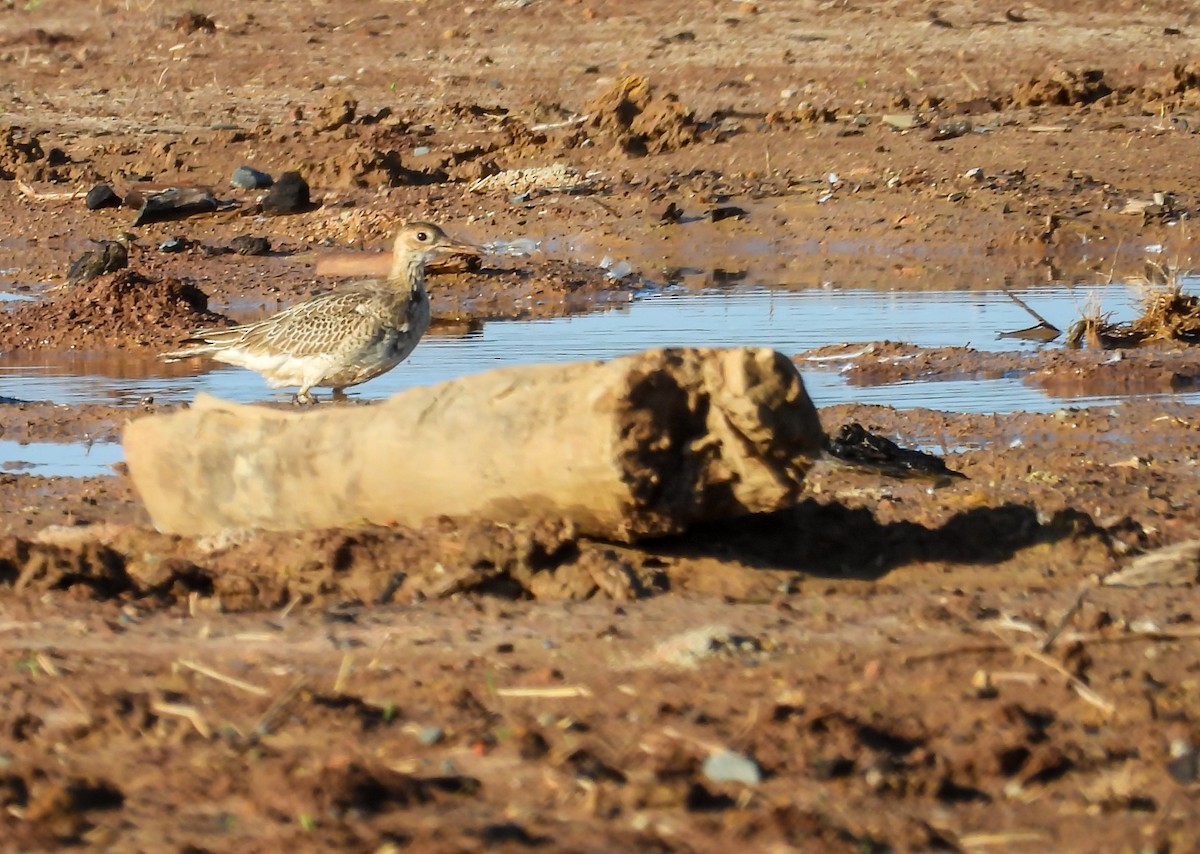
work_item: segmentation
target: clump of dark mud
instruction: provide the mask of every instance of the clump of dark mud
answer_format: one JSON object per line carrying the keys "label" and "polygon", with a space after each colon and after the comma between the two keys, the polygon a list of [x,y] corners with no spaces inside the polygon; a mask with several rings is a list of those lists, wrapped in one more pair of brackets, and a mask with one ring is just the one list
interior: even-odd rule
{"label": "clump of dark mud", "polygon": [[317,108],[312,122],[314,133],[328,132],[341,128],[354,122],[358,112],[358,100],[348,92],[341,91],[330,93]]}
{"label": "clump of dark mud", "polygon": [[1173,66],[1170,72],[1143,87],[1142,94],[1149,100],[1167,102],[1177,109],[1187,106],[1194,106],[1200,99],[1200,62],[1193,61],[1186,63],[1180,63]]}
{"label": "clump of dark mud", "polygon": [[66,168],[71,161],[61,148],[44,146],[39,138],[42,134],[14,126],[0,127],[0,180],[65,180],[72,172]]}
{"label": "clump of dark mud", "polygon": [[313,164],[310,171],[333,187],[348,188],[419,186],[445,181],[447,174],[439,170],[428,172],[409,168],[404,165],[400,154],[393,146],[379,145],[368,140],[354,143],[346,149],[323,161]]}
{"label": "clump of dark mud", "polygon": [[1037,77],[1017,86],[1011,94],[1012,106],[1023,107],[1050,106],[1072,106],[1092,104],[1113,94],[1115,90],[1106,82],[1104,71],[1096,69],[1074,70],[1057,68],[1049,70],[1045,76]]}
{"label": "clump of dark mud", "polygon": [[75,285],[47,298],[9,310],[0,327],[0,350],[25,349],[92,349],[108,347],[119,348],[173,344],[198,327],[232,325],[226,317],[208,310],[208,298],[198,287],[174,278],[154,279],[127,269]]}
{"label": "clump of dark mud", "polygon": [[275,609],[291,602],[324,605],[352,600],[367,605],[441,598],[469,592],[488,593],[510,599],[579,600],[597,597],[625,600],[645,595],[658,587],[656,567],[637,567],[616,559],[606,547],[578,540],[570,524],[548,519],[526,525],[501,525],[482,522],[446,523],[437,530],[413,530],[400,527],[314,530],[297,534],[257,533],[199,540],[167,536],[143,529],[110,527],[52,529],[31,540],[12,536],[0,539],[0,584],[18,590],[50,591],[76,589],[100,600],[123,597],[177,601],[193,592],[212,597],[225,612]]}
{"label": "clump of dark mud", "polygon": [[[1067,399],[1084,396],[1170,393],[1200,386],[1200,352],[1190,348],[1149,347],[1124,353],[1119,363],[1100,350],[1070,349],[1038,352],[985,352],[963,347],[923,348],[909,344],[883,342],[865,347],[860,345],[819,348],[801,355],[803,370],[836,369],[853,386],[875,386],[893,383],[1004,379],[1018,379],[1051,395]],[[807,361],[815,357],[822,360],[818,363]]]}
{"label": "clump of dark mud", "polygon": [[613,87],[592,102],[587,109],[592,127],[613,138],[617,150],[631,156],[653,155],[676,150],[698,141],[701,137],[700,128],[692,113],[681,105],[675,95],[669,93],[661,95],[654,92],[648,80],[639,76],[626,76],[617,81]]}
{"label": "clump of dark mud", "polygon": [[[444,519],[421,528],[386,526],[292,532],[230,531],[203,538],[169,536],[141,527],[110,525],[48,527],[33,535],[0,536],[0,589],[39,594],[67,591],[94,600],[137,601],[171,606],[198,595],[223,612],[255,612],[293,606],[327,608],[411,603],[474,594],[509,600],[580,601],[591,599],[630,601],[679,591],[727,597],[730,601],[765,601],[806,573],[842,573],[835,567],[862,566],[864,577],[877,577],[899,564],[924,559],[1004,562],[1031,545],[1077,540],[1081,560],[1100,570],[1110,558],[1090,517],[1070,510],[1041,522],[1034,507],[1009,505],[985,512],[973,507],[937,527],[909,523],[891,529],[869,511],[808,500],[788,509],[723,522],[629,548],[582,538],[568,522],[550,518],[513,525],[474,519]],[[724,565],[685,559],[719,553],[730,561]]]}

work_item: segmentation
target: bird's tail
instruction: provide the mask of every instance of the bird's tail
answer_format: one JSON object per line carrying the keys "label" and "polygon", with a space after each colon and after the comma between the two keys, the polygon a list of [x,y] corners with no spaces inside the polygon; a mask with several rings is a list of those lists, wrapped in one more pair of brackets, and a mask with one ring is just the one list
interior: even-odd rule
{"label": "bird's tail", "polygon": [[181,342],[182,346],[174,350],[160,354],[159,358],[167,362],[174,362],[193,358],[213,355],[229,345],[224,342],[216,341],[198,334]]}
{"label": "bird's tail", "polygon": [[202,344],[197,344],[160,354],[159,358],[166,362],[174,362],[202,356],[209,355],[214,348],[210,345]]}

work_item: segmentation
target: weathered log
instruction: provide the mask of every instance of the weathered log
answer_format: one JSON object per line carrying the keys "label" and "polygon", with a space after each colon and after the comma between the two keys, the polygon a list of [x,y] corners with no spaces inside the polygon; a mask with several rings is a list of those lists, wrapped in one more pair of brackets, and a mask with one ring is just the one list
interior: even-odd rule
{"label": "weathered log", "polygon": [[677,532],[694,523],[783,507],[798,500],[806,472],[823,444],[818,416],[790,359],[768,349],[665,349],[611,360],[508,368],[406,391],[373,406],[328,406],[298,412],[231,404],[201,394],[189,410],[137,419],[128,425],[123,443],[130,473],[157,528],[166,532],[200,536],[231,527],[289,530],[377,523],[419,524],[433,517],[475,515],[497,521],[545,516],[570,519],[583,534],[624,541]]}

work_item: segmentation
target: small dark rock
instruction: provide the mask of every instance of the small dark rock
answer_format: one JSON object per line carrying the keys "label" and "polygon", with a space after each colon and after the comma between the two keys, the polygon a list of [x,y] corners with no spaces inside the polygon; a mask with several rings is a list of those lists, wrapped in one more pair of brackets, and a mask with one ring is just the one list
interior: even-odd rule
{"label": "small dark rock", "polygon": [[90,210],[96,210],[111,207],[118,207],[123,203],[121,199],[109,185],[101,183],[91,188],[85,197],[85,205]]}
{"label": "small dark rock", "polygon": [[962,119],[943,122],[934,127],[930,134],[929,139],[932,141],[941,141],[954,139],[963,136],[972,132],[973,126],[969,120]]}
{"label": "small dark rock", "polygon": [[253,168],[247,165],[241,165],[234,170],[230,180],[232,186],[243,189],[250,190],[270,187],[275,183],[271,175]]}
{"label": "small dark rock", "polygon": [[746,279],[749,273],[749,270],[727,270],[717,267],[711,270],[708,278],[710,283],[714,285],[726,285],[740,282]]}
{"label": "small dark rock", "polygon": [[159,245],[159,251],[166,253],[177,253],[185,251],[193,245],[192,241],[180,236],[173,236]]}
{"label": "small dark rock", "polygon": [[422,726],[417,733],[417,739],[420,744],[424,746],[432,746],[437,744],[443,740],[445,736],[444,730],[440,727],[434,726]]}
{"label": "small dark rock", "polygon": [[675,202],[671,201],[662,212],[659,218],[660,222],[666,224],[675,224],[681,221],[683,214],[683,210],[677,206]]}
{"label": "small dark rock", "polygon": [[128,252],[126,246],[118,241],[104,241],[95,249],[87,251],[72,263],[68,272],[68,280],[73,283],[85,282],[104,274],[117,271],[128,266]]}
{"label": "small dark rock", "polygon": [[262,201],[263,212],[270,215],[281,215],[304,212],[312,208],[309,185],[297,171],[284,172]]}
{"label": "small dark rock", "polygon": [[240,235],[230,240],[230,248],[239,255],[248,256],[256,256],[267,255],[271,250],[271,244],[267,238],[247,235]]}
{"label": "small dark rock", "polygon": [[510,843],[524,847],[534,847],[542,845],[550,841],[548,838],[532,835],[522,827],[514,822],[507,822],[486,825],[480,833],[480,838],[487,847]]}
{"label": "small dark rock", "polygon": [[943,459],[925,452],[901,447],[887,438],[868,431],[855,421],[841,426],[838,431],[827,436],[825,452],[827,458],[849,468],[877,472],[883,472],[893,477],[930,480],[939,485],[946,485],[957,479],[967,479],[965,475],[949,468]]}
{"label": "small dark rock", "polygon": [[723,793],[712,793],[700,783],[693,782],[689,788],[685,798],[685,808],[690,812],[716,812],[732,808],[736,803],[732,797]]}
{"label": "small dark rock", "polygon": [[181,15],[174,23],[174,29],[189,34],[200,32],[213,33],[216,29],[216,25],[213,19],[193,10]]}
{"label": "small dark rock", "polygon": [[143,194],[136,190],[128,192],[124,201],[127,206],[136,206],[139,212],[132,225],[135,227],[154,222],[169,221],[183,218],[196,214],[215,212],[220,207],[215,197],[207,189],[184,187],[172,187]]}
{"label": "small dark rock", "polygon": [[709,213],[710,220],[714,223],[730,218],[741,219],[747,214],[745,210],[735,206],[725,206],[712,209]]}
{"label": "small dark rock", "polygon": [[1171,777],[1181,784],[1189,784],[1200,781],[1200,751],[1186,741],[1180,740],[1172,743],[1170,752],[1172,758],[1168,761],[1167,770]]}

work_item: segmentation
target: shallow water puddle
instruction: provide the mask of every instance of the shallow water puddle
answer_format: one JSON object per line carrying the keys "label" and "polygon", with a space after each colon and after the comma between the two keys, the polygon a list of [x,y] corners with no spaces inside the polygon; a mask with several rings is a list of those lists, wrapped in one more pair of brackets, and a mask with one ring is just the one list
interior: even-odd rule
{"label": "shallow water puddle", "polygon": [[[576,317],[526,322],[493,322],[463,337],[428,336],[406,363],[392,372],[350,391],[360,399],[380,399],[412,386],[425,385],[497,367],[535,363],[609,358],[658,346],[768,346],[790,355],[826,345],[891,340],[927,347],[970,346],[980,350],[1025,351],[1048,345],[997,337],[997,332],[1032,326],[1032,318],[1001,291],[897,291],[821,289],[787,290],[739,288],[698,292],[678,289],[649,293],[623,308]],[[271,390],[255,373],[205,362],[162,364],[151,354],[24,353],[0,356],[0,396],[72,404],[92,402],[129,405],[150,397],[160,403],[187,401],[201,391],[243,403],[288,399],[291,392]],[[1118,396],[1055,398],[1014,378],[898,383],[874,386],[850,386],[838,372],[836,359],[800,365],[811,395],[819,407],[851,402],[974,413],[1049,412],[1068,406],[1115,405],[1128,399]],[[1028,288],[1020,294],[1034,309],[1064,330],[1095,300],[1118,320],[1136,314],[1137,295],[1125,285]],[[102,473],[111,461],[70,450],[65,458],[81,460],[75,473]],[[1174,395],[1179,401],[1200,402],[1200,392]],[[21,459],[4,448],[0,460]]]}
{"label": "shallow water puddle", "polygon": [[58,443],[40,442],[22,443],[0,439],[0,470],[44,476],[64,476],[79,477],[113,473],[111,466],[124,460],[120,443],[103,442],[91,443]]}
{"label": "shallow water puddle", "polygon": [[[575,317],[523,322],[492,322],[462,337],[427,336],[411,357],[396,370],[350,391],[362,400],[384,398],[400,390],[504,366],[608,358],[659,346],[768,346],[790,355],[822,346],[854,342],[897,341],[924,347],[969,346],[980,350],[1009,351],[1062,346],[996,338],[998,332],[1033,325],[1030,316],[999,291],[774,290],[743,288],[719,291],[690,292],[678,289],[648,294],[621,308]],[[270,389],[255,373],[202,361],[162,364],[153,353],[17,353],[0,355],[0,396],[72,404],[91,402],[128,405],[150,397],[161,403],[188,401],[201,391],[240,402],[289,399],[290,392]],[[816,360],[800,365],[818,407],[849,402],[870,402],[902,408],[923,407],[964,412],[1052,411],[1066,405],[1112,404],[1123,397],[1054,398],[1015,379],[909,382],[867,387],[849,385],[836,373],[836,360]],[[1090,297],[1117,319],[1135,314],[1137,295],[1123,285],[1026,289],[1021,295],[1035,310],[1063,329],[1080,316]]]}

